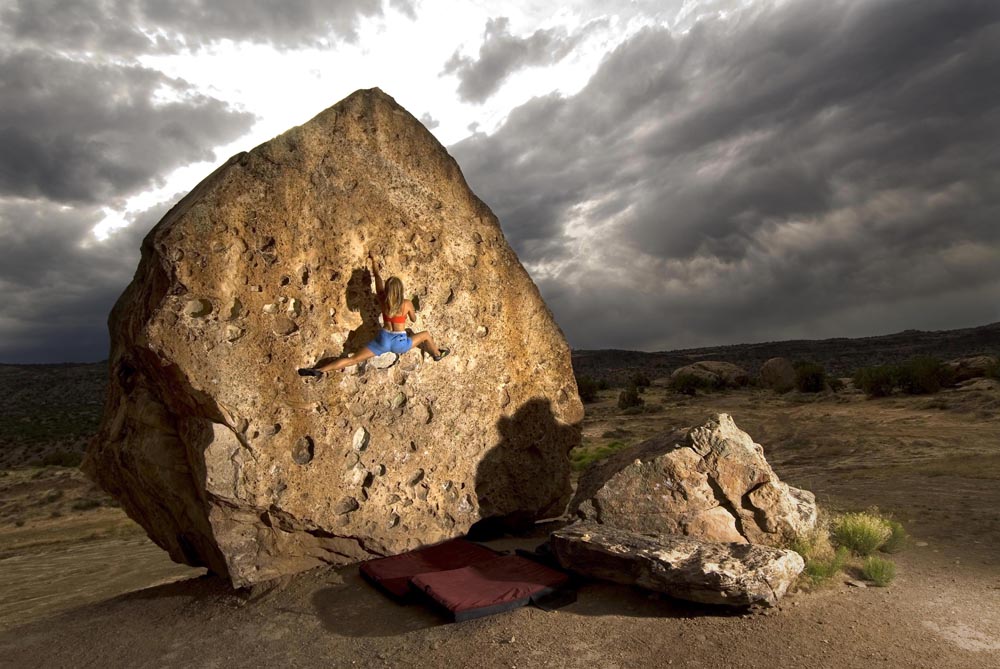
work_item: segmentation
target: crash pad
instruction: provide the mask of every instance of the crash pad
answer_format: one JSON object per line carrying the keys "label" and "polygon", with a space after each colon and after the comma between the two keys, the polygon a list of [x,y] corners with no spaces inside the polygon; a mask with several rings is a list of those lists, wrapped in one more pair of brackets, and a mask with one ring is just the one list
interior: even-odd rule
{"label": "crash pad", "polygon": [[517,555],[505,555],[455,569],[417,574],[410,579],[412,586],[432,600],[457,621],[468,620],[525,606],[535,599],[549,595],[568,582],[569,575]]}
{"label": "crash pad", "polygon": [[397,555],[366,561],[360,567],[361,574],[371,582],[394,597],[405,598],[409,592],[409,580],[417,574],[450,570],[497,558],[500,554],[488,548],[464,539],[457,538]]}

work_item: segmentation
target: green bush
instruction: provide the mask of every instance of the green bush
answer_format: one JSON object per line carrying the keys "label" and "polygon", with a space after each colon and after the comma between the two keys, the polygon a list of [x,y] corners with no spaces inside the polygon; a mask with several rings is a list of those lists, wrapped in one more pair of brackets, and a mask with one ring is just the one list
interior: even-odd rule
{"label": "green bush", "polygon": [[862,513],[848,513],[837,518],[833,524],[832,533],[835,540],[840,546],[850,549],[853,553],[863,556],[869,555],[878,549],[889,540],[892,534],[892,529],[886,520],[872,513],[860,512]]}
{"label": "green bush", "polygon": [[885,587],[894,579],[896,571],[894,563],[889,560],[875,556],[870,556],[865,561],[862,568],[862,573],[865,578],[880,587]]}
{"label": "green bush", "polygon": [[908,542],[909,538],[901,523],[891,519],[885,521],[889,527],[890,531],[890,537],[880,546],[879,550],[886,553],[896,553],[902,550]]}
{"label": "green bush", "polygon": [[685,373],[671,378],[669,384],[669,388],[675,392],[691,396],[694,396],[698,390],[707,391],[711,389],[711,384],[701,377],[693,374],[689,374]]}
{"label": "green bush", "polygon": [[72,504],[72,509],[77,510],[90,510],[101,506],[101,502],[99,500],[83,498],[78,500]]}
{"label": "green bush", "polygon": [[845,386],[844,380],[836,377],[828,377],[827,382],[833,392],[839,392],[843,390]]}
{"label": "green bush", "polygon": [[78,467],[82,461],[82,454],[78,452],[59,449],[44,455],[39,463],[43,466]]}
{"label": "green bush", "polygon": [[1000,359],[998,359],[993,362],[987,366],[985,374],[986,378],[990,378],[1000,380]]}
{"label": "green bush", "polygon": [[619,395],[618,402],[618,408],[623,409],[627,409],[631,407],[638,407],[643,405],[644,401],[639,395],[638,389],[635,384],[630,383]]}
{"label": "green bush", "polygon": [[584,403],[588,403],[596,401],[599,387],[597,382],[592,378],[588,376],[582,376],[577,379],[578,392],[581,399]]}
{"label": "green bush", "polygon": [[635,385],[640,393],[646,388],[651,386],[651,381],[645,373],[641,372],[636,372],[630,377],[629,384]]}
{"label": "green bush", "polygon": [[805,567],[804,572],[813,584],[819,584],[829,580],[844,569],[849,556],[849,550],[841,546],[831,555],[823,557],[811,557],[805,558]]}
{"label": "green bush", "polygon": [[954,385],[955,372],[939,359],[931,356],[919,356],[907,360],[896,369],[896,384],[903,393],[910,394],[928,394],[937,392],[943,388]]}
{"label": "green bush", "polygon": [[595,462],[606,458],[616,452],[628,446],[628,444],[620,441],[613,441],[607,444],[590,448],[576,448],[570,454],[570,458],[571,466],[574,471],[581,471],[587,468],[591,464]]}
{"label": "green bush", "polygon": [[854,385],[870,397],[884,397],[891,394],[895,386],[896,373],[894,368],[888,364],[874,367],[864,367],[857,370],[854,375],[853,380]]}
{"label": "green bush", "polygon": [[598,390],[607,390],[610,388],[610,384],[607,379],[602,378],[597,381]]}
{"label": "green bush", "polygon": [[808,393],[817,393],[823,391],[826,385],[826,376],[824,368],[820,365],[816,363],[808,361],[799,361],[793,364],[795,371],[795,388],[801,392]]}

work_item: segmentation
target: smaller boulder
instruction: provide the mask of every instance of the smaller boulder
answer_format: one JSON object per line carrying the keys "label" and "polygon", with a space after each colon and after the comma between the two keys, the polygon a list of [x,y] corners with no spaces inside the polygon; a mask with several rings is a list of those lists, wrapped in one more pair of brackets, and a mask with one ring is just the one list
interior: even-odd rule
{"label": "smaller boulder", "polygon": [[701,603],[734,606],[775,605],[804,568],[803,558],[794,551],[749,544],[706,542],[674,535],[647,536],[595,523],[578,523],[551,533],[552,551],[561,566],[582,575],[628,585],[636,585],[677,598]]}
{"label": "smaller boulder", "polygon": [[794,388],[796,379],[796,373],[793,365],[788,359],[780,357],[775,357],[767,360],[762,366],[760,370],[760,377],[761,385],[781,393],[787,392]]}
{"label": "smaller boulder", "polygon": [[987,377],[991,371],[998,363],[998,358],[994,356],[986,355],[977,356],[955,359],[945,363],[947,367],[951,369],[955,376],[955,382],[961,382],[975,378]]}
{"label": "smaller boulder", "polygon": [[708,541],[751,543],[779,546],[810,531],[816,524],[817,511],[814,494],[787,485],[779,479],[764,457],[763,448],[737,426],[728,414],[719,414],[701,426],[660,434],[594,464],[581,475],[575,496],[569,507],[579,518],[640,533],[685,535]]}
{"label": "smaller boulder", "polygon": [[730,363],[718,361],[700,361],[695,363],[678,368],[671,375],[672,381],[682,376],[692,376],[701,380],[707,384],[719,388],[733,388],[745,386],[749,383],[749,376],[745,370],[738,366]]}

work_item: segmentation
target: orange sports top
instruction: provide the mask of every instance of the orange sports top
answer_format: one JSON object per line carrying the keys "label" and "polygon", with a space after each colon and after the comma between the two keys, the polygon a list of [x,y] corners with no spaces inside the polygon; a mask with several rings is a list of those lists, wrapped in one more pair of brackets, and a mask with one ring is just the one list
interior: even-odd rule
{"label": "orange sports top", "polygon": [[396,316],[390,317],[386,309],[387,305],[383,295],[379,297],[383,319],[385,325],[394,324],[404,324],[406,321],[406,313]]}

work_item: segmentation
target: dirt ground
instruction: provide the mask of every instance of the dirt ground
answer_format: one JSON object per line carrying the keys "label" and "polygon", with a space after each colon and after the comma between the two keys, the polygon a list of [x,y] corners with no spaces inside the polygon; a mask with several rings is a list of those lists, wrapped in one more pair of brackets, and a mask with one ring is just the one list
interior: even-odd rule
{"label": "dirt ground", "polygon": [[[913,540],[905,551],[892,556],[899,574],[888,588],[847,586],[848,574],[820,588],[792,592],[774,609],[732,612],[681,603],[630,588],[595,582],[582,586],[576,602],[553,613],[531,608],[453,625],[422,607],[395,604],[362,582],[355,567],[314,570],[269,588],[234,592],[222,581],[176,565],[132,528],[117,508],[85,508],[85,482],[63,482],[61,470],[17,470],[0,479],[0,509],[17,508],[19,527],[0,516],[0,666],[201,667],[311,666],[586,667],[1000,667],[1000,383],[982,380],[931,396],[867,400],[859,394],[807,396],[746,390],[686,398],[654,386],[645,393],[647,412],[624,416],[615,406],[615,391],[604,391],[599,402],[587,406],[582,452],[633,444],[658,431],[700,422],[715,412],[726,411],[765,448],[767,459],[786,482],[812,490],[827,511],[862,509],[874,505],[904,523]],[[548,528],[540,525],[534,535],[493,541],[496,548],[532,547],[544,540]],[[58,484],[66,488],[61,496],[51,499]]]}

